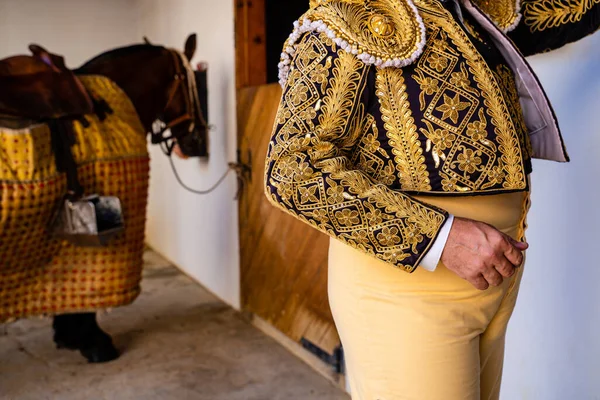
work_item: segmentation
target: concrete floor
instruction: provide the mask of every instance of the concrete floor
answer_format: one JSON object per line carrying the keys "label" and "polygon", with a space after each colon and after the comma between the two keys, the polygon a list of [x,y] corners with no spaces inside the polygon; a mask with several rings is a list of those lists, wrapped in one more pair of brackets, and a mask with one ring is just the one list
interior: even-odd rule
{"label": "concrete floor", "polygon": [[271,400],[286,399],[347,400],[347,396],[278,344],[248,323],[235,312],[152,252],[147,251],[142,294],[132,306],[119,308],[100,316],[100,322],[104,329],[113,335],[116,345],[125,352],[117,361],[102,365],[88,365],[77,352],[55,349],[52,340],[50,319],[29,319],[10,324],[0,324],[0,400],[86,400],[107,399],[182,400],[186,399],[213,400]]}

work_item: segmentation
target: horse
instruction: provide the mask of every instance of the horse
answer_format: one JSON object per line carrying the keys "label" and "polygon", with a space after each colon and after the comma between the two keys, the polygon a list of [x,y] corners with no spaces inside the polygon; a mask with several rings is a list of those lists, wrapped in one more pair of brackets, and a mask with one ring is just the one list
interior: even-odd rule
{"label": "horse", "polygon": [[[189,35],[182,52],[146,43],[111,50],[92,59],[73,71],[68,70],[62,57],[48,52],[40,46],[32,45],[34,77],[43,78],[48,72],[38,63],[43,63],[54,73],[48,81],[52,88],[63,74],[61,86],[71,90],[58,93],[45,91],[37,111],[42,119],[30,114],[25,127],[13,124],[0,129],[0,261],[0,323],[36,315],[53,315],[54,341],[59,348],[78,350],[91,363],[108,362],[120,356],[110,336],[98,326],[95,311],[129,304],[138,296],[140,289],[149,171],[149,161],[146,138],[151,133],[152,143],[160,144],[169,156],[173,152],[183,157],[196,157],[206,154],[206,135],[208,128],[202,115],[194,72],[190,65],[196,46],[196,35]],[[116,196],[121,200],[126,229],[105,247],[78,247],[49,235],[48,224],[58,205],[62,203],[68,185],[65,173],[59,170],[53,156],[53,136],[51,128],[56,121],[67,122],[73,139],[70,148],[84,193]],[[35,87],[35,80],[29,80],[26,87]],[[64,95],[72,93],[79,95],[76,99]],[[5,104],[0,97],[0,115]]]}

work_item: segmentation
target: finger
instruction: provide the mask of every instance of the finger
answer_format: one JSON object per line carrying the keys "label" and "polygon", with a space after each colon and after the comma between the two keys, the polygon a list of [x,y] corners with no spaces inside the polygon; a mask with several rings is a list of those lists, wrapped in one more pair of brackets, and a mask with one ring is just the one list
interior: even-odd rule
{"label": "finger", "polygon": [[473,278],[469,279],[469,281],[476,289],[484,291],[488,289],[490,285],[489,284],[487,280],[486,280],[481,274]]}
{"label": "finger", "polygon": [[485,270],[482,274],[486,281],[492,286],[498,287],[499,286],[503,283],[503,278],[501,274],[494,268],[489,268],[491,269]]}
{"label": "finger", "polygon": [[507,258],[503,257],[501,259],[497,261],[494,265],[495,268],[503,277],[508,278],[512,277],[516,271],[516,266],[510,261]]}
{"label": "finger", "polygon": [[524,257],[522,251],[518,249],[515,245],[515,241],[509,237],[509,248],[504,251],[504,255],[509,262],[515,267],[519,267],[522,265]]}
{"label": "finger", "polygon": [[529,244],[525,242],[521,242],[516,240],[509,236],[508,237],[509,239],[512,244],[520,251],[524,251],[528,249],[529,248]]}

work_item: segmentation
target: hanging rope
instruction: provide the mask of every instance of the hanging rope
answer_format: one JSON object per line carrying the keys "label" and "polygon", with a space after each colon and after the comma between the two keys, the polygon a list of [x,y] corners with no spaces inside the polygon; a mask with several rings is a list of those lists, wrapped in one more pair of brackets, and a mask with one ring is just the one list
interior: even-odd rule
{"label": "hanging rope", "polygon": [[168,157],[174,174],[179,184],[187,191],[199,195],[208,195],[214,191],[224,182],[226,178],[231,172],[235,172],[238,180],[238,186],[234,200],[238,200],[248,179],[247,176],[250,172],[250,168],[244,164],[236,163],[228,163],[228,168],[217,181],[217,182],[207,189],[203,190],[194,189],[185,184],[182,180],[176,168],[172,157]]}

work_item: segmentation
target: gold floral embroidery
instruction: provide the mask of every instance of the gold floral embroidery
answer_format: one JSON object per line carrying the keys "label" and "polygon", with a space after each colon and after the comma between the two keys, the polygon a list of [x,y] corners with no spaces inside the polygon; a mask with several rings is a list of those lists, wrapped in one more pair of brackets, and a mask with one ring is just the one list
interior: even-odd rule
{"label": "gold floral embroidery", "polygon": [[283,107],[278,110],[276,118],[276,123],[279,124],[284,124],[292,115],[291,111],[287,107]]}
{"label": "gold floral embroidery", "polygon": [[329,219],[327,212],[325,209],[316,209],[312,211],[312,218],[319,222],[324,223],[326,223]]}
{"label": "gold floral embroidery", "polygon": [[442,187],[445,192],[454,192],[456,191],[457,181],[455,178],[451,178],[446,175],[446,176],[443,177],[442,182]]}
{"label": "gold floral embroidery", "polygon": [[426,107],[425,99],[425,95],[431,96],[438,92],[440,89],[438,80],[432,77],[425,76],[422,70],[418,69],[417,68],[415,76],[412,77],[419,84],[421,92],[419,97],[421,110],[424,110]]}
{"label": "gold floral embroidery", "polygon": [[317,113],[315,109],[312,107],[310,107],[300,112],[299,115],[300,119],[304,121],[306,123],[310,125],[314,124],[312,122],[315,117],[316,117]]}
{"label": "gold floral embroidery", "polygon": [[[440,119],[454,122],[452,126],[444,125],[425,111],[425,121],[430,121],[456,134],[458,140],[453,146],[463,143],[470,143],[459,152],[455,149],[449,154],[444,153],[440,146],[434,146],[439,140],[435,128],[426,124],[427,128],[419,130],[432,142],[427,144],[427,151],[431,152],[436,168],[441,167],[441,162],[451,157],[444,166],[445,174],[450,174],[450,165],[457,167],[457,177],[443,179],[442,190],[453,192],[486,190],[496,185],[502,185],[503,189],[524,189],[526,185],[524,173],[523,156],[525,149],[521,144],[522,133],[516,129],[522,116],[518,118],[507,105],[504,94],[508,88],[498,86],[497,79],[468,38],[466,34],[452,19],[447,17],[447,11],[438,5],[432,3],[419,1],[418,5],[430,35],[430,43],[437,43],[447,37],[465,60],[458,63],[460,70],[450,74],[449,80],[440,82],[440,90],[443,94],[437,94],[444,100],[439,102],[435,109],[442,113]],[[457,162],[457,156],[466,157],[465,151],[469,147],[482,160],[472,173],[479,173],[472,180],[468,180],[462,175],[474,169],[463,162]],[[420,61],[413,77],[420,84],[428,74]],[[489,133],[488,112],[495,137],[490,140]],[[435,96],[426,107],[428,111],[436,101]],[[475,84],[468,83],[461,78],[473,79]],[[483,106],[479,106],[480,99],[484,100]],[[459,180],[468,187],[458,185]],[[513,80],[512,89],[517,90]],[[470,101],[478,101],[470,106]],[[478,120],[471,119],[476,115]],[[500,161],[496,165],[496,158]]]}
{"label": "gold floral embroidery", "polygon": [[467,67],[464,63],[460,63],[460,71],[455,72],[451,74],[450,84],[457,88],[461,89],[474,95],[478,97],[478,91],[472,86],[470,77],[468,71]]}
{"label": "gold floral embroidery", "polygon": [[505,174],[500,166],[495,166],[488,172],[489,178],[491,183],[496,184],[501,184],[505,177]]}
{"label": "gold floral embroidery", "polygon": [[274,183],[275,188],[276,187],[278,195],[288,204],[291,205],[290,200],[290,199],[293,195],[293,193],[294,189],[292,184],[288,182],[277,182],[279,183]]}
{"label": "gold floral embroidery", "polygon": [[290,97],[292,105],[297,106],[301,104],[301,103],[305,103],[308,99],[308,87],[304,84],[299,84],[294,86],[290,92]]}
{"label": "gold floral embroidery", "polygon": [[399,236],[399,232],[398,228],[394,227],[384,227],[382,231],[377,235],[377,239],[381,245],[386,246],[393,246],[398,244],[403,240]]}
{"label": "gold floral embroidery", "polygon": [[366,216],[370,225],[378,225],[382,223],[383,221],[383,213],[378,209],[373,209],[373,210],[367,213]]}
{"label": "gold floral embroidery", "polygon": [[[286,86],[277,123],[267,158],[266,192],[272,202],[292,215],[361,250],[408,271],[415,269],[422,254],[428,247],[445,220],[444,213],[417,202],[402,193],[389,190],[374,180],[380,177],[390,184],[394,181],[395,164],[381,145],[375,118],[365,112],[364,105],[358,101],[366,83],[366,67],[353,55],[340,49],[332,59],[326,87],[314,81],[324,74],[319,65],[327,65],[327,53],[320,51],[324,35],[320,35],[319,43],[315,43],[315,35],[307,35],[297,50],[297,54],[309,54],[291,66],[295,74],[294,83]],[[414,122],[408,113],[405,93],[396,92],[392,110],[402,110],[406,114],[394,119],[398,127],[409,133],[416,133]],[[357,170],[348,157],[356,149],[356,159],[375,175],[370,178],[363,170]],[[410,166],[417,176],[426,173],[424,166]],[[404,243],[402,234],[408,234],[409,240]],[[380,159],[372,158],[375,153]],[[303,85],[307,90],[297,88]]]}
{"label": "gold floral embroidery", "polygon": [[473,174],[478,168],[482,162],[482,160],[479,156],[480,153],[476,152],[472,149],[465,148],[462,153],[458,154],[457,160],[458,168],[463,171],[467,174]]}
{"label": "gold floral embroidery", "polygon": [[368,134],[363,140],[363,144],[365,151],[372,153],[373,153],[377,152],[380,148],[380,142],[379,142],[374,134]]}
{"label": "gold floral embroidery", "polygon": [[455,125],[458,122],[459,112],[464,110],[469,107],[470,103],[460,101],[460,97],[458,93],[454,98],[452,98],[444,93],[444,104],[435,109],[442,112],[443,112],[442,119],[443,120],[450,118]]}
{"label": "gold floral embroidery", "polygon": [[434,69],[438,72],[443,72],[449,65],[449,60],[445,57],[442,55],[436,53],[432,53],[427,60],[428,60],[430,67]]}
{"label": "gold floral embroidery", "polygon": [[359,214],[357,211],[345,209],[337,212],[336,211],[335,216],[340,224],[349,227],[360,223]]}
{"label": "gold floral embroidery", "polygon": [[427,128],[420,128],[420,130],[427,139],[426,146],[426,151],[431,152],[435,163],[435,167],[439,168],[441,161],[446,159],[446,155],[444,151],[451,148],[454,144],[457,135],[451,133],[447,130],[439,128],[435,129],[429,121],[423,120]]}
{"label": "gold floral embroidery", "polygon": [[541,31],[559,27],[571,23],[575,23],[581,21],[585,14],[589,12],[595,5],[600,4],[600,0],[559,0],[547,1],[535,0],[526,2],[524,8],[525,23],[529,26],[532,32]]}
{"label": "gold floral embroidery", "polygon": [[378,181],[385,185],[390,186],[391,186],[395,183],[396,179],[395,174],[395,167],[392,161],[390,160],[387,165],[384,166],[381,170],[378,177],[377,176]]}
{"label": "gold floral embroidery", "polygon": [[294,158],[290,156],[288,157],[283,158],[279,166],[280,172],[282,175],[287,176],[293,176],[296,172],[298,169],[298,162],[294,160]]}
{"label": "gold floral embroidery", "polygon": [[351,235],[352,240],[359,244],[363,246],[369,245],[369,241],[368,232],[364,230],[356,230],[358,231],[353,231]]}
{"label": "gold floral embroidery", "polygon": [[469,88],[470,86],[470,81],[467,73],[463,71],[459,71],[461,72],[456,72],[452,74],[452,76],[450,80],[450,83],[460,88]]}
{"label": "gold floral embroidery", "polygon": [[423,238],[417,226],[413,225],[414,224],[409,224],[406,229],[405,237],[404,238],[407,243],[413,248],[413,251],[416,251],[416,246],[420,243],[422,242]]}
{"label": "gold floral embroidery", "polygon": [[328,197],[327,202],[330,204],[338,204],[344,202],[344,188],[336,183],[333,179],[328,178],[327,181],[329,185],[327,192]]}
{"label": "gold floral embroidery", "polygon": [[300,200],[301,204],[311,203],[318,202],[318,198],[315,195],[318,187],[316,186],[312,186],[308,187],[301,187],[299,188],[300,196]]}
{"label": "gold floral embroidery", "polygon": [[313,173],[313,170],[308,162],[303,162],[298,165],[296,174],[295,175],[295,179],[298,181],[305,179],[309,179]]}
{"label": "gold floral embroidery", "polygon": [[[351,137],[362,137],[358,146],[343,148],[350,152],[353,165],[367,173],[375,182],[399,187],[403,190],[425,192],[432,191],[427,164],[433,160],[429,167],[438,169],[435,173],[445,172],[449,178],[455,174],[456,185],[443,185],[440,189],[453,187],[452,192],[500,190],[506,187],[505,182],[496,182],[500,178],[510,181],[506,160],[517,161],[513,170],[525,177],[519,168],[519,161],[510,155],[524,155],[521,148],[498,147],[503,143],[497,137],[496,119],[486,116],[487,105],[480,102],[490,96],[500,96],[496,104],[501,105],[506,88],[494,87],[491,93],[484,94],[476,75],[485,73],[495,81],[494,73],[487,68],[473,68],[478,56],[473,46],[473,57],[465,57],[457,42],[469,42],[463,31],[460,35],[447,27],[453,20],[446,17],[447,11],[434,2],[417,1],[428,31],[429,43],[415,68],[396,70],[402,81],[392,78],[389,83],[384,79],[384,73],[378,70],[376,76],[376,92],[387,141],[377,131],[376,124],[368,121],[350,124]],[[411,99],[407,96],[403,100],[408,84],[403,80],[405,75],[417,83],[421,90],[417,91],[423,116],[416,132]],[[460,169],[456,157],[463,152],[466,147],[479,154],[481,162],[472,177]],[[519,120],[515,115],[496,113],[494,117],[504,119],[504,127],[519,125]],[[405,104],[398,112],[386,114],[385,109],[391,109],[390,92],[395,94],[397,104]],[[504,137],[527,138],[516,130],[503,129]],[[491,169],[500,166],[502,174],[490,174]],[[387,153],[387,149],[391,150],[393,160]],[[435,69],[437,63],[445,64]],[[508,156],[502,154],[508,148]],[[450,170],[451,165],[455,167],[455,171]],[[460,28],[455,23],[454,30]],[[373,118],[367,114],[366,119]],[[512,90],[516,87],[513,81]]]}
{"label": "gold floral embroidery", "polygon": [[472,191],[469,188],[458,185],[458,181],[455,177],[450,177],[446,174],[442,172],[440,172],[440,176],[442,177],[442,186],[444,191],[447,192],[462,192],[464,193]]}
{"label": "gold floral embroidery", "polygon": [[479,114],[480,120],[472,122],[467,125],[467,134],[472,140],[476,141],[480,141],[486,138],[488,134],[487,129],[487,124],[484,111],[480,108]]}
{"label": "gold floral embroidery", "polygon": [[329,73],[331,66],[331,61],[332,63],[331,57],[328,57],[325,65],[320,64],[316,65],[313,71],[309,75],[313,82],[321,85],[321,90],[324,91],[327,84],[328,83]]}

